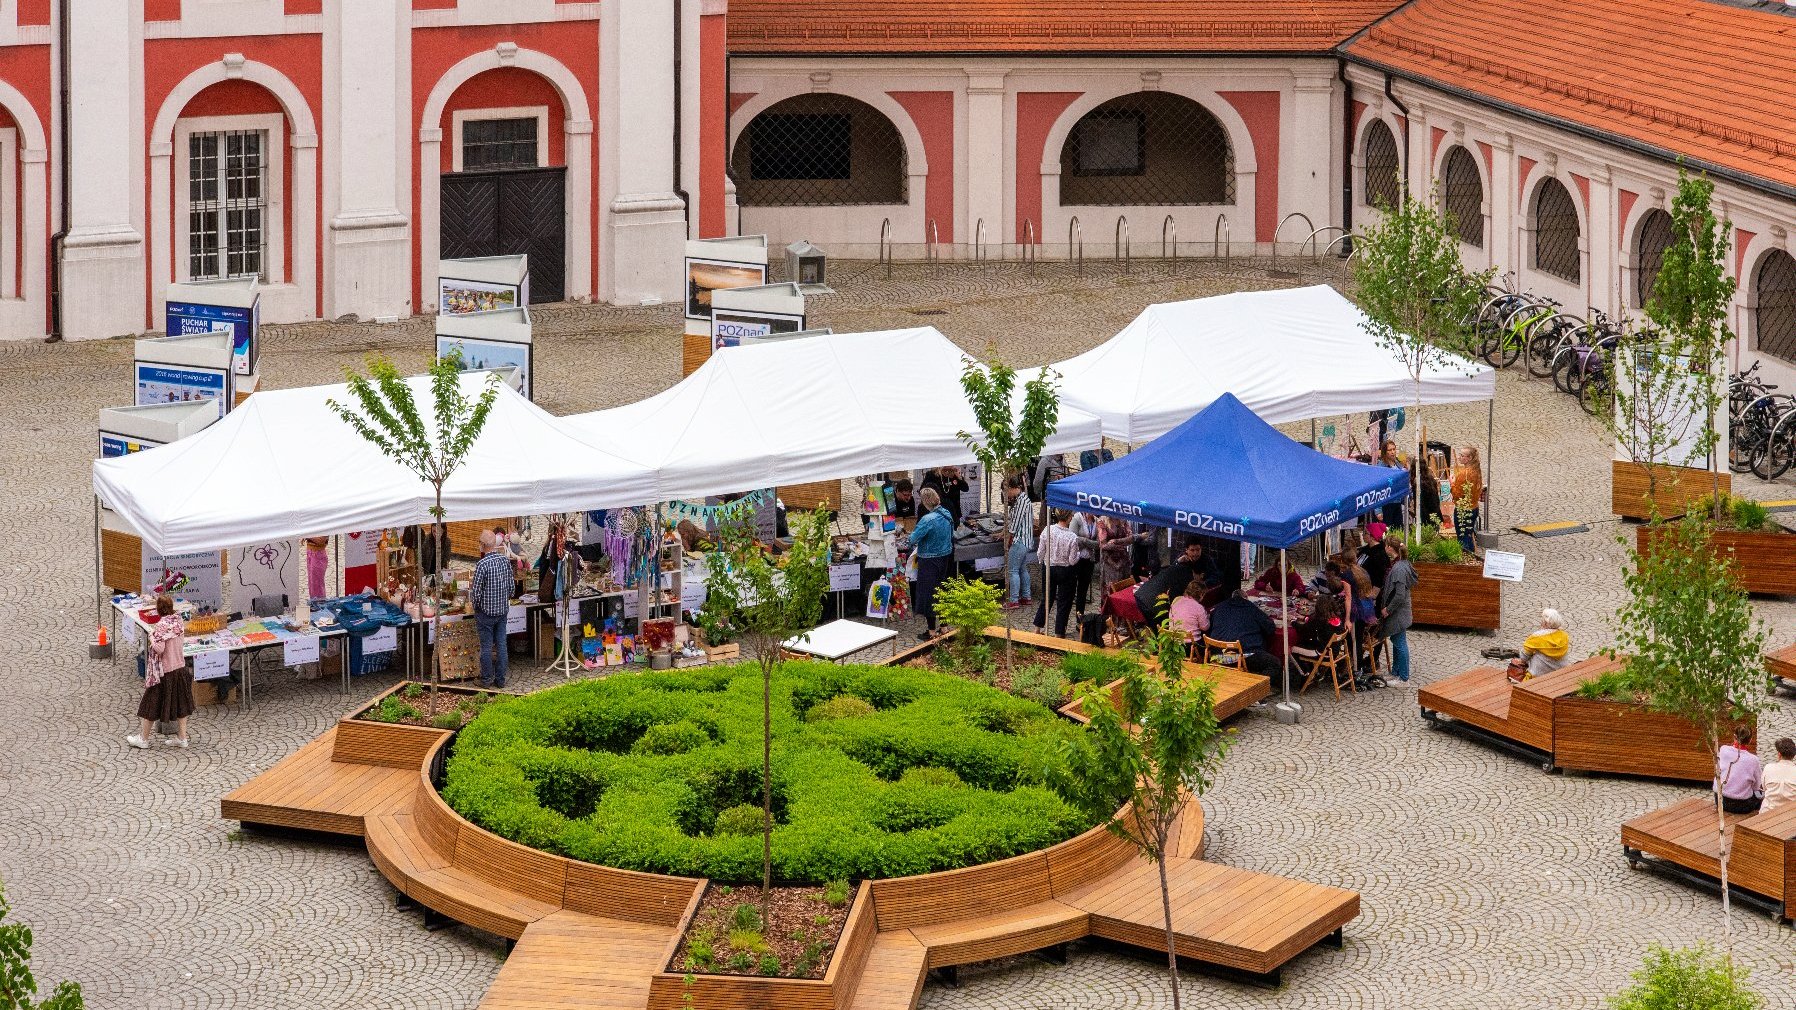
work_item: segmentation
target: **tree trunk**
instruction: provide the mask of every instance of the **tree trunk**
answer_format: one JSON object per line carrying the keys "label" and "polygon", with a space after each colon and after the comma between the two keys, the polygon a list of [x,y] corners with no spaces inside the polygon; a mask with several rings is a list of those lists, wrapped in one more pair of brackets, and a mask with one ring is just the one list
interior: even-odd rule
{"label": "tree trunk", "polygon": [[1165,861],[1165,844],[1162,838],[1155,859],[1159,880],[1160,893],[1162,901],[1163,921],[1167,950],[1169,973],[1171,978],[1173,1010],[1181,1010],[1181,999],[1176,949],[1174,942],[1174,932],[1171,918],[1170,893]]}
{"label": "tree trunk", "polygon": [[[432,623],[430,712],[432,719],[436,714],[438,689],[441,682],[441,658],[440,639],[441,617],[441,579],[434,594],[438,598],[432,612]],[[441,520],[443,516],[441,482],[435,485],[435,507],[433,514],[435,521],[434,539],[437,543],[434,560],[438,574],[442,571],[447,552],[446,528]],[[420,564],[419,584],[424,585],[425,575]],[[422,593],[420,593],[419,606],[424,604]]]}
{"label": "tree trunk", "polygon": [[[1726,830],[1726,820],[1721,789],[1722,781],[1718,775],[1715,779],[1714,793],[1719,843],[1719,874],[1724,932],[1724,942],[1728,959],[1732,962],[1733,954],[1731,919],[1731,905],[1728,878],[1728,866],[1731,848]],[[1712,754],[1717,748],[1710,748]]]}
{"label": "tree trunk", "polygon": [[771,676],[778,657],[777,653],[768,651],[769,647],[779,649],[779,641],[770,637],[763,642],[760,659],[763,677],[763,873],[761,893],[761,916],[763,929],[769,928],[771,876],[771,840],[772,820],[771,797]]}

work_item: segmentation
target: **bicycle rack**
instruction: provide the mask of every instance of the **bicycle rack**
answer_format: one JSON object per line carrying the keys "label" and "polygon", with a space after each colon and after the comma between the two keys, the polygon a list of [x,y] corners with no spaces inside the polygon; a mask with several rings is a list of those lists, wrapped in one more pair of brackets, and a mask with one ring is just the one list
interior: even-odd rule
{"label": "bicycle rack", "polygon": [[985,221],[981,218],[976,222],[975,237],[975,263],[983,263],[987,260],[985,251],[987,231]]}
{"label": "bicycle rack", "polygon": [[1302,255],[1306,248],[1312,251],[1312,261],[1319,260],[1321,251],[1319,237],[1330,232],[1340,232],[1344,237],[1350,234],[1347,230],[1339,226],[1325,226],[1310,233],[1300,245],[1298,255]]}
{"label": "bicycle rack", "polygon": [[1304,212],[1297,211],[1286,214],[1275,229],[1274,238],[1272,242],[1272,261],[1275,265],[1278,260],[1278,241],[1284,225],[1294,218],[1302,218],[1313,233],[1315,229],[1314,223]]}
{"label": "bicycle rack", "polygon": [[1069,220],[1069,260],[1075,263],[1078,275],[1083,275],[1082,227],[1079,218],[1075,215]]}
{"label": "bicycle rack", "polygon": [[939,252],[938,243],[939,235],[937,221],[932,218],[928,221],[926,236],[926,258],[932,268],[939,268]]}
{"label": "bicycle rack", "polygon": [[[1331,241],[1320,253],[1318,258],[1329,255],[1338,246],[1345,242],[1363,238],[1356,233],[1348,232]],[[1360,247],[1356,245],[1348,254],[1347,258],[1350,260],[1357,255]]]}
{"label": "bicycle rack", "polygon": [[[1219,214],[1213,229],[1213,256],[1219,256],[1227,262],[1232,258],[1232,238],[1226,214]],[[1224,237],[1228,237],[1228,241],[1225,246]]]}
{"label": "bicycle rack", "polygon": [[1039,246],[1036,233],[1035,225],[1032,219],[1025,219],[1023,231],[1023,245],[1021,251],[1021,258],[1025,266],[1032,268],[1039,259]]}
{"label": "bicycle rack", "polygon": [[883,266],[885,279],[889,280],[892,274],[891,221],[889,217],[883,220],[879,240],[879,262]]}
{"label": "bicycle rack", "polygon": [[1123,263],[1123,274],[1130,273],[1131,258],[1130,233],[1126,215],[1119,215],[1116,226],[1115,241],[1116,258]]}
{"label": "bicycle rack", "polygon": [[1162,258],[1177,262],[1177,227],[1174,215],[1168,214],[1163,222],[1162,233]]}

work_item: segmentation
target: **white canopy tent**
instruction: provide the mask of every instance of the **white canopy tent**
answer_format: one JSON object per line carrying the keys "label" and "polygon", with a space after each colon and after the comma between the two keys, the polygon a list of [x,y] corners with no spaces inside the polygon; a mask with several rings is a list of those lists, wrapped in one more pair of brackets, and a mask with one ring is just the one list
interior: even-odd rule
{"label": "white canopy tent", "polygon": [[[1264,421],[1276,424],[1417,403],[1417,388],[1403,363],[1364,328],[1365,314],[1332,287],[1320,285],[1302,288],[1238,293],[1149,307],[1119,334],[1092,350],[1052,366],[1061,376],[1062,403],[1100,417],[1106,437],[1136,445],[1151,441],[1204,409],[1224,393],[1232,393]],[[1495,373],[1483,363],[1458,358],[1432,368],[1422,379],[1420,402],[1431,405],[1493,399]]]}
{"label": "white canopy tent", "polygon": [[[656,470],[655,487],[642,501],[692,499],[771,486],[962,463],[971,457],[957,432],[979,430],[958,380],[967,354],[931,326],[882,332],[826,335],[720,350],[693,374],[665,392],[634,404],[561,419],[571,433],[596,445],[626,444]],[[1053,454],[1096,448],[1100,440],[1099,423],[1091,414],[1062,405],[1057,430],[1044,451]]]}
{"label": "white canopy tent", "polygon": [[[328,399],[352,405],[345,384],[259,392],[210,427],[176,443],[94,463],[94,491],[158,552],[172,554],[228,548],[280,539],[427,523],[434,500],[432,488],[376,449],[327,407]],[[459,471],[444,487],[445,519],[455,521],[632,505],[656,500],[651,469],[568,434],[557,420],[507,386],[501,386],[484,430]],[[430,425],[428,376],[407,379]],[[469,373],[462,378],[466,393],[476,396],[490,373]]]}

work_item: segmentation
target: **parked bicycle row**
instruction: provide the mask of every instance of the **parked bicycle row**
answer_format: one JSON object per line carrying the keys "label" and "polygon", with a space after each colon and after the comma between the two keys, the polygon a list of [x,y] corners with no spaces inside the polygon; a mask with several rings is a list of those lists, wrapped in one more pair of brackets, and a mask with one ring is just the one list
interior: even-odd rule
{"label": "parked bicycle row", "polygon": [[1583,409],[1594,416],[1612,401],[1611,360],[1624,331],[1624,322],[1610,319],[1603,311],[1591,306],[1587,318],[1566,312],[1556,299],[1503,287],[1489,287],[1472,324],[1480,345],[1480,356],[1495,368],[1507,368],[1521,360],[1531,376],[1552,379],[1555,387],[1577,399]]}
{"label": "parked bicycle row", "polygon": [[1735,473],[1752,472],[1763,480],[1780,478],[1796,461],[1796,396],[1775,392],[1778,386],[1763,381],[1758,375],[1760,365],[1756,361],[1751,368],[1731,375],[1728,382],[1729,422],[1729,467]]}

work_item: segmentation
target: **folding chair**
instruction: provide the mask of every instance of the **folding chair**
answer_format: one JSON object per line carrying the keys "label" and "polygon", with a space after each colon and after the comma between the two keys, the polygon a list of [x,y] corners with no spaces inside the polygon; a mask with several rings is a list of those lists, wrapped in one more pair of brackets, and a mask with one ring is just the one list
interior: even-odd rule
{"label": "folding chair", "polygon": [[1245,669],[1245,655],[1244,650],[1239,641],[1219,641],[1206,635],[1202,637],[1204,662],[1210,664]]}
{"label": "folding chair", "polygon": [[[1134,638],[1138,631],[1133,622],[1122,615],[1111,612],[1108,617],[1112,635],[1117,645]],[[1109,596],[1137,585],[1137,580],[1131,577],[1111,583],[1106,590],[1105,602],[1107,603]]]}
{"label": "folding chair", "polygon": [[1299,692],[1304,694],[1327,670],[1337,699],[1344,683],[1352,692],[1358,693],[1353,661],[1347,639],[1347,633],[1343,631],[1333,636],[1319,652],[1306,649],[1292,649],[1292,655],[1299,660],[1300,670],[1306,662],[1308,666],[1307,676]]}

